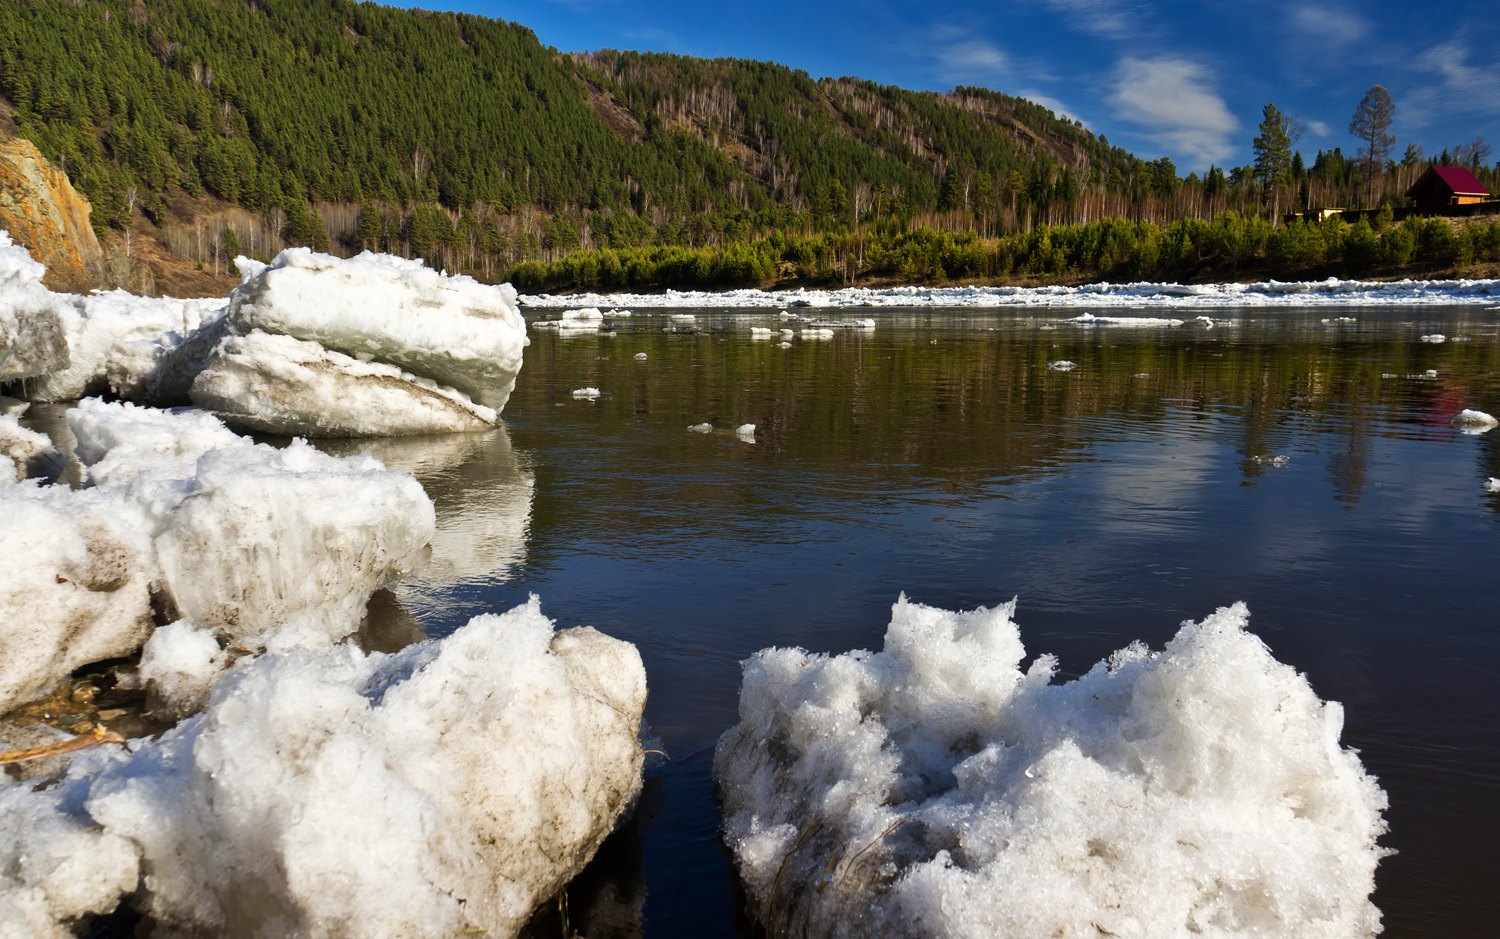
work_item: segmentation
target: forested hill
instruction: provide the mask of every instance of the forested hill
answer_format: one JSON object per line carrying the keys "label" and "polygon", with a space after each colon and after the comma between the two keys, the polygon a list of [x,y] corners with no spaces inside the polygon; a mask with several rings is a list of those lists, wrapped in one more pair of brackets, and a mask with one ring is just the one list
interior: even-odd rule
{"label": "forested hill", "polygon": [[[1168,161],[1147,164],[1031,102],[980,89],[924,94],[847,79],[825,80],[769,63],[606,52],[569,55],[545,47],[523,26],[467,15],[402,10],[348,0],[6,0],[0,7],[0,116],[62,167],[93,204],[96,229],[181,222],[183,213],[212,202],[285,219],[285,236],[297,241],[373,242],[414,252],[467,229],[471,252],[497,254],[499,264],[584,247],[718,243],[789,225],[806,230],[958,210],[988,226],[1013,225],[1056,198],[1074,199],[1085,184],[1101,198],[1138,199],[1156,177],[1177,178]],[[422,210],[445,209],[450,233],[430,235],[420,221]],[[366,209],[340,229],[329,205]]]}

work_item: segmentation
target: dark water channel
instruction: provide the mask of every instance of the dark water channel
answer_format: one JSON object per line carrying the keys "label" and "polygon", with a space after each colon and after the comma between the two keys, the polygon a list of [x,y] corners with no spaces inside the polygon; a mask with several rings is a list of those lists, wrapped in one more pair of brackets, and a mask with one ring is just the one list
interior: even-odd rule
{"label": "dark water channel", "polygon": [[[536,329],[504,431],[480,437],[376,443],[375,453],[418,474],[438,505],[441,534],[433,568],[381,601],[380,624],[396,645],[416,620],[439,636],[478,613],[509,608],[534,591],[560,625],[589,624],[639,646],[650,680],[649,723],[673,762],[653,767],[638,814],[570,894],[570,925],[585,935],[715,936],[743,932],[710,776],[712,744],[735,721],[740,659],[769,644],[823,651],[878,648],[896,595],[955,610],[1020,598],[1018,617],[1029,653],[1054,652],[1070,676],[1137,638],[1159,649],[1181,622],[1237,600],[1249,601],[1252,630],[1347,713],[1344,738],[1388,791],[1391,857],[1381,863],[1377,896],[1389,935],[1493,935],[1500,918],[1500,590],[1500,493],[1486,492],[1486,479],[1500,476],[1500,431],[1467,437],[1449,423],[1466,406],[1500,414],[1500,312],[1467,307],[1338,310],[1210,310],[1215,327],[1079,327],[1063,312],[936,310],[823,311],[829,319],[875,316],[874,331],[840,330],[831,341],[752,341],[750,326],[780,327],[775,313],[696,311],[700,333],[667,332],[669,312],[638,312],[605,335],[562,336]],[[757,425],[753,445],[733,433],[743,422]],[[596,401],[572,397],[586,385],[603,392]]]}

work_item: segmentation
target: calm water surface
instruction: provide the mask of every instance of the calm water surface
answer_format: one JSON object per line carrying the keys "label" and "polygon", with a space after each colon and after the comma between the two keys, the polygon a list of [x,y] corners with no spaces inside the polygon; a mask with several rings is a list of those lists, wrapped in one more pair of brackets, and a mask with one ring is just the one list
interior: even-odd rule
{"label": "calm water surface", "polygon": [[[588,624],[638,645],[649,675],[648,723],[674,762],[652,768],[636,820],[613,840],[570,895],[572,925],[587,935],[743,935],[730,860],[720,843],[710,764],[714,740],[735,721],[741,659],[770,644],[833,652],[880,647],[890,605],[901,591],[920,602],[959,610],[1020,597],[1018,617],[1029,653],[1054,652],[1070,676],[1136,638],[1160,648],[1182,621],[1245,599],[1256,634],[1348,712],[1344,737],[1390,794],[1389,833],[1376,896],[1390,935],[1494,935],[1500,904],[1500,710],[1495,694],[1500,654],[1500,495],[1484,491],[1487,477],[1500,477],[1500,432],[1466,437],[1449,422],[1465,406],[1500,413],[1500,313],[1473,308],[1211,311],[1216,326],[1084,328],[1065,321],[1079,312],[937,310],[821,311],[829,319],[874,315],[879,327],[785,348],[750,338],[750,326],[780,326],[774,313],[696,310],[700,333],[667,332],[669,312],[638,312],[609,335],[562,336],[536,329],[503,430],[483,436],[376,442],[376,454],[419,475],[438,505],[440,534],[432,567],[376,603],[382,641],[399,646],[419,625],[440,636],[481,612],[505,609],[535,592],[560,625]],[[753,445],[735,437],[741,423],[757,424]],[[585,385],[603,391],[595,402],[571,396]]]}

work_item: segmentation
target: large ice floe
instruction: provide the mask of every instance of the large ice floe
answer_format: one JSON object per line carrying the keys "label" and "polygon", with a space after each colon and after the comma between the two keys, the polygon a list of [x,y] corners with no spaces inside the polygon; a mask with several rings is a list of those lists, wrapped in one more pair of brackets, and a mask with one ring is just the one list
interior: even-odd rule
{"label": "large ice floe", "polygon": [[68,414],[78,453],[94,489],[118,496],[150,539],[160,600],[176,614],[231,638],[245,638],[294,620],[339,639],[356,629],[371,592],[420,565],[436,524],[431,501],[412,477],[390,471],[368,456],[330,457],[298,439],[282,450],[237,435],[204,412],[170,412],[86,399]]}
{"label": "large ice floe", "polygon": [[510,285],[488,286],[462,275],[448,276],[413,260],[367,252],[346,260],[296,247],[281,252],[269,265],[238,258],[243,280],[231,295],[227,324],[235,337],[220,344],[191,388],[193,401],[238,423],[283,434],[342,436],[418,434],[491,427],[512,392],[528,337]]}
{"label": "large ice floe", "polygon": [[1239,604],[1185,626],[1161,653],[1133,643],[1075,681],[1058,683],[1054,657],[1041,655],[1026,669],[1013,603],[958,614],[909,602],[897,601],[882,651],[831,656],[779,648],[762,651],[746,662],[737,725],[720,740],[714,762],[725,810],[725,831],[757,916],[776,934],[805,936],[1239,936],[1353,937],[1378,933],[1381,914],[1371,902],[1386,797],[1352,751],[1340,748],[1341,706],[1318,699],[1305,678],[1276,660],[1246,628],[1248,610]]}
{"label": "large ice floe", "polygon": [[392,655],[361,652],[351,646],[299,646],[295,641],[236,667],[218,682],[206,711],[152,741],[133,741],[133,752],[96,750],[77,757],[60,783],[43,789],[20,783],[0,790],[0,935],[63,936],[78,916],[111,910],[127,895],[152,921],[170,931],[222,935],[380,936],[451,937],[471,931],[514,936],[535,907],[577,874],[640,791],[642,758],[638,734],[647,685],[635,647],[586,628],[556,631],[534,600],[505,614],[478,617],[445,639],[424,642]]}
{"label": "large ice floe", "polygon": [[1323,281],[1296,282],[1267,281],[1247,284],[1099,283],[1075,287],[1060,286],[1035,288],[1000,286],[849,288],[834,290],[772,290],[744,289],[721,292],[667,290],[659,294],[616,294],[529,295],[521,298],[522,306],[542,308],[619,305],[643,308],[710,307],[722,308],[955,307],[1078,307],[1099,308],[1122,307],[1161,308],[1356,306],[1456,304],[1493,304],[1500,295],[1500,280],[1411,280],[1376,282],[1329,278]]}

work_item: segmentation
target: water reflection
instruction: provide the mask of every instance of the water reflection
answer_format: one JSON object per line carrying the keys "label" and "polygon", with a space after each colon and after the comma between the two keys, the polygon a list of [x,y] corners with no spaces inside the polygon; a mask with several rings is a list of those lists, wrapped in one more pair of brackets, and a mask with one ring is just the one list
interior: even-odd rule
{"label": "water reflection", "polygon": [[[437,527],[428,564],[397,584],[387,605],[371,605],[370,618],[410,617],[431,627],[440,623],[450,629],[469,618],[454,608],[454,595],[467,583],[491,584],[508,580],[526,560],[535,484],[529,462],[513,448],[507,428],[501,426],[487,432],[416,437],[315,441],[320,448],[332,454],[369,453],[390,468],[415,475],[435,505]],[[470,615],[494,610],[482,602],[470,609]],[[394,625],[382,624],[381,629],[395,629]]]}

